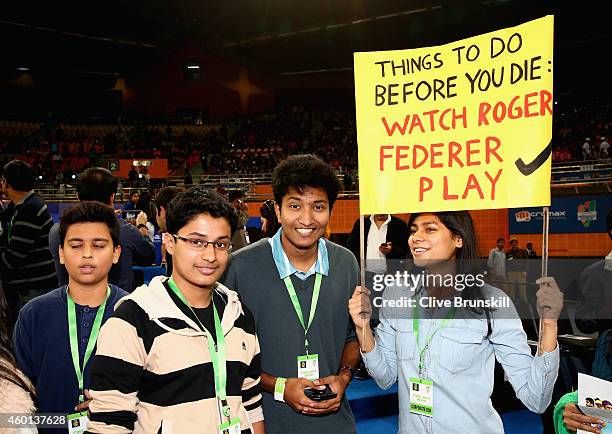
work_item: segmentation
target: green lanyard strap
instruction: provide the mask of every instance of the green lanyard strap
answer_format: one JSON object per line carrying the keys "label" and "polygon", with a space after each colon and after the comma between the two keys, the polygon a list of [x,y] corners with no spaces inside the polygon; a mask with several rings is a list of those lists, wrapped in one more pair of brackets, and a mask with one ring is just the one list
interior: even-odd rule
{"label": "green lanyard strap", "polygon": [[226,357],[225,340],[219,316],[212,297],[211,301],[214,319],[215,334],[217,343],[216,346],[211,334],[200,321],[193,309],[176,284],[173,278],[168,279],[169,286],[181,301],[190,309],[202,331],[206,332],[211,360],[212,360],[214,374],[216,395],[218,400],[221,401],[223,416],[230,418],[230,409],[227,403],[226,387],[227,383],[227,374]]}
{"label": "green lanyard strap", "polygon": [[302,310],[300,305],[299,300],[290,277],[289,275],[283,279],[296,313],[301,324],[304,329],[306,354],[308,355],[308,349],[309,345],[307,337],[308,330],[312,324],[315,314],[317,306],[320,290],[322,279],[322,274],[316,273],[315,281],[311,303],[308,324],[305,324]]}
{"label": "green lanyard strap", "polygon": [[80,365],[76,315],[76,309],[75,304],[68,292],[68,288],[66,289],[68,309],[68,322],[70,346],[72,359],[73,364],[77,378],[80,395],[79,396],[79,402],[84,402],[84,397],[83,393],[84,385],[84,370],[96,344],[102,321],[105,309],[106,303],[110,295],[110,287],[107,287],[107,292],[105,300],[99,307],[94,320],[84,356],[82,369]]}
{"label": "green lanyard strap", "polygon": [[454,316],[456,312],[456,308],[454,307],[449,311],[440,324],[426,339],[423,347],[420,346],[419,337],[419,310],[417,305],[413,309],[413,328],[415,335],[416,340],[417,348],[419,352],[419,363],[418,367],[419,373],[419,378],[421,377],[424,364],[424,355],[433,336],[440,330],[445,327],[448,323]]}

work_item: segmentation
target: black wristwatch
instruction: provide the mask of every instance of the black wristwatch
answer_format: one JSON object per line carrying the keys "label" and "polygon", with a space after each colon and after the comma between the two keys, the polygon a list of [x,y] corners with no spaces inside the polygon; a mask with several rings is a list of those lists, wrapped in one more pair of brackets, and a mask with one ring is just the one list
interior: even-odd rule
{"label": "black wristwatch", "polygon": [[347,370],[349,371],[351,376],[351,381],[354,376],[355,372],[355,370],[354,369],[347,365],[343,365],[338,369],[337,374],[338,376],[343,370]]}

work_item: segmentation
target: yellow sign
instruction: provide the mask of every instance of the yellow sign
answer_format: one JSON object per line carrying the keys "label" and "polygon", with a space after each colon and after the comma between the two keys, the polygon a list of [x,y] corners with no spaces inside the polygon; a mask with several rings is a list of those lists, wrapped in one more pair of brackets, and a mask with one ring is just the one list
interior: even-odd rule
{"label": "yellow sign", "polygon": [[364,214],[501,208],[550,205],[550,184],[553,94],[553,16],[547,16],[516,27],[505,29],[440,46],[406,50],[354,53],[357,134],[359,157],[360,212]]}

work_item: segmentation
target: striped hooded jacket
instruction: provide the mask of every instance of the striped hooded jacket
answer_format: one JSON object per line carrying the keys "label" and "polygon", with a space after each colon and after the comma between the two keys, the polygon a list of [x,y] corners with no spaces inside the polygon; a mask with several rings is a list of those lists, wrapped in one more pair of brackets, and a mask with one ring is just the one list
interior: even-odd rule
{"label": "striped hooded jacket", "polygon": [[[215,397],[214,373],[206,335],[198,326],[194,314],[180,300],[167,285],[167,278],[159,276],[153,279],[149,286],[142,286],[116,304],[114,315],[103,325],[98,338],[96,354],[92,367],[92,378],[89,433],[157,433],[170,434],[195,432],[218,433],[219,418],[218,403]],[[220,296],[225,304],[223,313],[219,312],[226,345],[227,387],[227,399],[232,418],[240,417],[242,433],[252,433],[252,423],[263,420],[260,379],[261,369],[259,347],[252,314],[240,301],[236,292],[217,283],[215,297]]]}

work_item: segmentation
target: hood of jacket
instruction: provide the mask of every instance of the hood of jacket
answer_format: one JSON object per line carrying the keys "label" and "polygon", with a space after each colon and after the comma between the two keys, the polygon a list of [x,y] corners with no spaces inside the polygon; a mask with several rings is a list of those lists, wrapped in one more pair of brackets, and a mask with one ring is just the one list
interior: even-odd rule
{"label": "hood of jacket", "polygon": [[[195,336],[205,335],[206,333],[200,330],[198,324],[182,312],[168,293],[164,283],[170,278],[162,276],[155,276],[148,285],[142,285],[129,295],[116,302],[115,309],[122,303],[127,300],[132,300],[144,310],[152,321],[156,322],[161,327],[170,332],[182,335]],[[217,282],[213,290],[227,296],[227,302],[221,320],[221,325],[225,336],[233,327],[235,322],[243,312],[242,306],[237,293],[234,291]],[[178,319],[183,321],[188,324],[189,329],[174,329],[159,320],[163,319]]]}

